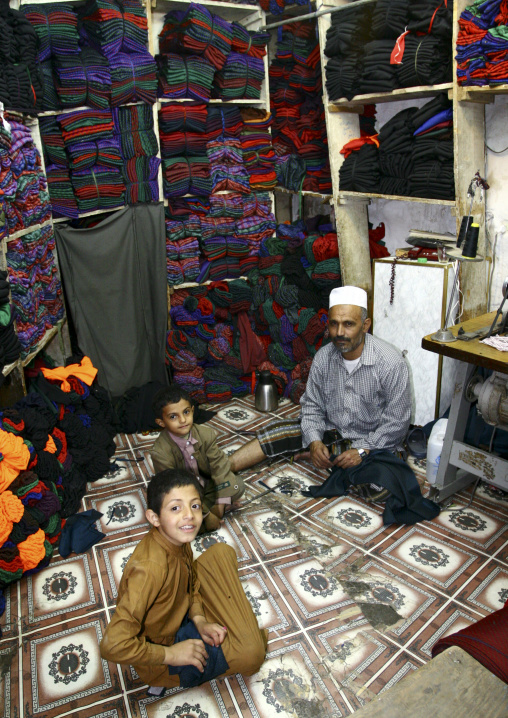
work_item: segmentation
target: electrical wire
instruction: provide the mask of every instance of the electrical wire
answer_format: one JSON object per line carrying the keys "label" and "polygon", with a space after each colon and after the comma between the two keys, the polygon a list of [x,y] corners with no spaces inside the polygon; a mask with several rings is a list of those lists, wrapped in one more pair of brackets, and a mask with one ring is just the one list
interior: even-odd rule
{"label": "electrical wire", "polygon": [[485,144],[486,149],[487,149],[491,152],[497,154],[501,154],[507,151],[508,149],[508,147],[505,148],[501,150],[495,150],[489,146],[490,145]]}

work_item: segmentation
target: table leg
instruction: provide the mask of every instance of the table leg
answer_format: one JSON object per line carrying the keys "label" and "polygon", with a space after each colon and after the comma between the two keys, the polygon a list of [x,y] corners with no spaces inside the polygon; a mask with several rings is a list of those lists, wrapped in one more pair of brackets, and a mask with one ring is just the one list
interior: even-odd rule
{"label": "table leg", "polygon": [[450,409],[448,423],[435,484],[430,496],[435,500],[442,501],[471,483],[476,478],[472,475],[468,474],[457,476],[457,467],[450,463],[453,441],[463,441],[471,403],[465,399],[465,394],[471,375],[475,369],[474,365],[463,362],[458,362],[455,378],[454,394]]}

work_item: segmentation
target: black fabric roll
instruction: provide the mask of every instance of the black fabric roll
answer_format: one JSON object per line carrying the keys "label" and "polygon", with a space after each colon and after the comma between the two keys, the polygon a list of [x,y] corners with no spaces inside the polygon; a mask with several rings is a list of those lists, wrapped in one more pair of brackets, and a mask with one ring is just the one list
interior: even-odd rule
{"label": "black fabric roll", "polygon": [[342,57],[333,57],[326,63],[326,86],[328,94],[330,100],[337,100],[343,97],[351,100],[358,91],[358,84],[363,71],[363,53],[353,53],[348,56]]}
{"label": "black fabric roll", "polygon": [[415,131],[427,121],[443,110],[449,109],[452,105],[452,103],[444,92],[439,94],[415,112],[412,118],[413,127]]}
{"label": "black fabric roll", "polygon": [[372,6],[367,5],[359,8],[352,7],[347,10],[332,14],[330,27],[327,31],[326,39],[325,54],[328,57],[347,54],[352,47],[360,48],[371,39],[370,31],[372,20],[373,10]]}
{"label": "black fabric roll", "polygon": [[438,84],[452,81],[452,71],[451,52],[449,43],[444,43],[442,39],[430,35],[420,36],[408,35],[405,39],[405,49],[402,63],[396,66],[399,84],[404,87]]}

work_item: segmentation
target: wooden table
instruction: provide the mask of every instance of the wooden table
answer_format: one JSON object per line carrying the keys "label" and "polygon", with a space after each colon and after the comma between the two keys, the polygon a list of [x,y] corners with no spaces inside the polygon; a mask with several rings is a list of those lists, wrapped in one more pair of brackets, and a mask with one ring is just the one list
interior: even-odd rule
{"label": "wooden table", "polygon": [[[479,366],[508,375],[508,352],[503,352],[481,343],[479,339],[469,341],[459,340],[449,343],[438,342],[432,339],[432,335],[426,335],[422,341],[422,348],[457,360],[454,395],[450,409],[448,424],[436,480],[431,496],[436,500],[443,500],[465,487],[478,477],[504,490],[508,490],[508,462],[494,456],[488,452],[466,445],[463,440],[471,403],[465,396],[472,373]],[[461,327],[467,332],[474,332],[484,327],[490,327],[497,312],[490,312],[450,328],[455,337]]]}

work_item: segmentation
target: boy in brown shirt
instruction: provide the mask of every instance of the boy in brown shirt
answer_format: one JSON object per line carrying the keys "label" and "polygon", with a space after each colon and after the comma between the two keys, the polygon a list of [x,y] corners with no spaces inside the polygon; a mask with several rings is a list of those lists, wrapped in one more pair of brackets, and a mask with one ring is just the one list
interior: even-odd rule
{"label": "boy in brown shirt", "polygon": [[245,489],[242,479],[232,472],[229,457],[218,447],[214,430],[206,425],[195,425],[193,419],[194,408],[189,393],[174,384],[159,391],[154,398],[153,407],[157,423],[163,430],[155,442],[150,452],[155,472],[170,468],[184,468],[196,475],[204,490],[203,512],[205,529],[209,531],[219,528],[221,519],[227,507],[238,501]]}
{"label": "boy in brown shirt", "polygon": [[194,561],[190,544],[199,531],[202,519],[201,501],[202,489],[197,479],[186,470],[166,470],[155,475],[148,486],[146,517],[153,527],[138,545],[127,563],[120,583],[116,610],[108,626],[100,647],[102,657],[113,662],[133,665],[140,678],[151,686],[170,687],[191,687],[221,675],[240,673],[250,676],[260,668],[265,656],[267,639],[266,631],[259,629],[256,618],[238,577],[236,554],[230,546],[221,543],[215,544]]}

